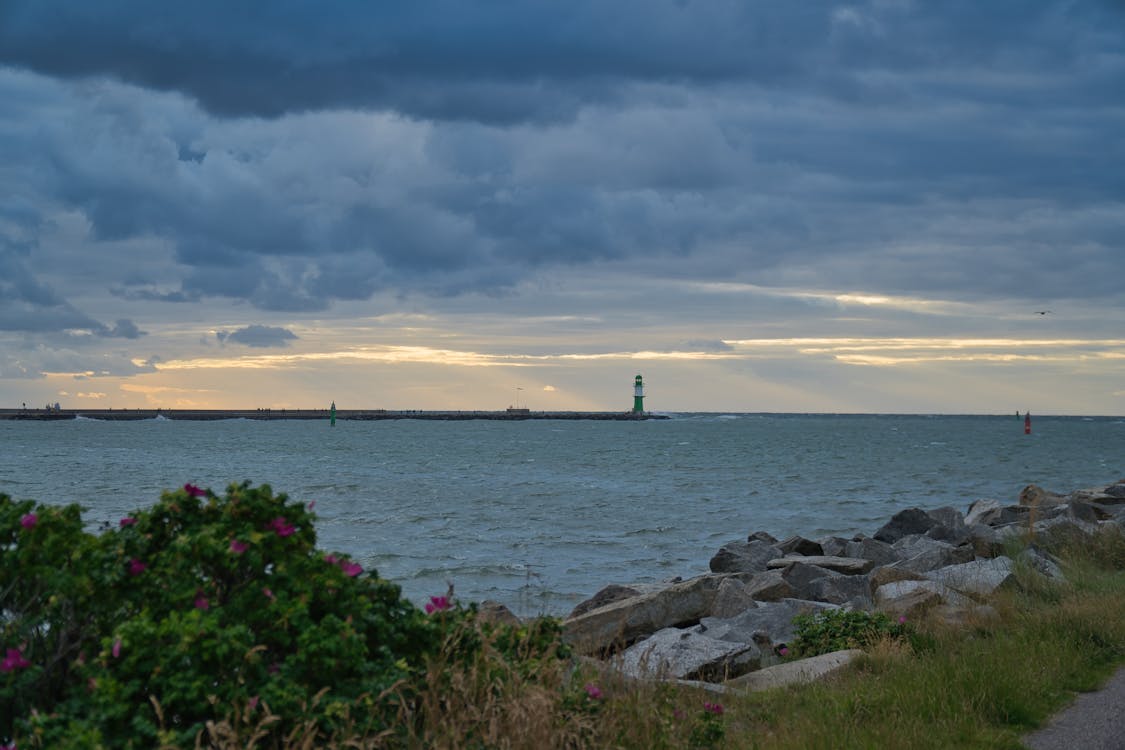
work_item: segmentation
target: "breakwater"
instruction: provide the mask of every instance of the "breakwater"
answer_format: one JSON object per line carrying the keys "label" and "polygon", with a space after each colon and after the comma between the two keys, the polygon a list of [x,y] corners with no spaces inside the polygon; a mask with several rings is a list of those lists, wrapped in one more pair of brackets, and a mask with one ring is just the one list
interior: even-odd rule
{"label": "breakwater", "polygon": [[[156,419],[188,421],[211,421],[241,419],[252,420],[329,420],[331,415],[328,409],[146,409],[22,409],[0,409],[0,420],[54,421],[81,418],[109,421],[134,421]],[[669,418],[665,416],[648,413],[615,412],[533,411],[527,409],[448,411],[365,409],[336,410],[336,420],[353,421],[399,420],[405,419],[447,421],[482,420],[514,421],[531,420],[565,420],[632,421]]]}

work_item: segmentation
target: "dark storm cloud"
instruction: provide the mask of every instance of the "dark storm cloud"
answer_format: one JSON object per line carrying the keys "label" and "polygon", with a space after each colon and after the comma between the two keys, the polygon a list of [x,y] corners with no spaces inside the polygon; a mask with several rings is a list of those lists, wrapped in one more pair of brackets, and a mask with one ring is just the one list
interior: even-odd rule
{"label": "dark storm cloud", "polygon": [[[111,76],[147,87],[185,92],[215,114],[275,116],[285,112],[333,108],[381,108],[429,118],[509,122],[551,119],[572,114],[582,103],[616,99],[615,80],[684,81],[702,84],[739,80],[770,87],[814,89],[848,99],[902,99],[910,95],[889,83],[871,80],[870,72],[955,68],[959,62],[1002,70],[1030,65],[1044,72],[1095,62],[1099,53],[1113,49],[1113,28],[1123,22],[1119,4],[1110,1],[1078,3],[974,2],[921,3],[870,1],[844,6],[828,2],[707,2],[686,0],[542,0],[522,3],[440,0],[403,4],[340,1],[233,4],[220,0],[174,5],[131,0],[84,3],[67,0],[7,0],[0,9],[0,61],[60,77]],[[1112,82],[1094,80],[1080,90],[1066,90],[1068,97],[1089,96]]]}
{"label": "dark storm cloud", "polygon": [[[58,0],[9,0],[0,6],[0,70],[0,184],[10,196],[0,208],[0,257],[15,270],[0,277],[0,330],[80,330],[121,337],[140,330],[106,326],[67,301],[74,289],[109,290],[122,303],[234,300],[268,312],[307,313],[385,292],[445,297],[473,292],[495,297],[559,267],[611,265],[621,273],[812,288],[862,289],[961,298],[1001,295],[1117,297],[1123,259],[1125,171],[1109,167],[1125,159],[1125,117],[1117,103],[1125,86],[1122,13],[1115,3],[915,2],[802,3],[646,0],[503,3],[427,2],[411,4],[310,3],[153,5],[135,0],[91,4]],[[102,267],[59,293],[58,270],[30,260],[53,241],[57,253],[98,253]],[[153,247],[167,255],[163,272],[134,273],[135,257]],[[85,233],[59,237],[63,226],[80,225]]]}
{"label": "dark storm cloud", "polygon": [[251,347],[281,347],[288,346],[288,342],[299,338],[287,329],[280,327],[257,325],[250,325],[230,332],[222,331],[216,331],[216,338],[223,343],[229,342]]}

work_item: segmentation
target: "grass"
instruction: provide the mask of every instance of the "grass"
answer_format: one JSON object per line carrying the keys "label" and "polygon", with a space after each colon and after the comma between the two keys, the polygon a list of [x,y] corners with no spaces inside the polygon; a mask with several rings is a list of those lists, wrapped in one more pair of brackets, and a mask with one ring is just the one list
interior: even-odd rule
{"label": "grass", "polygon": [[[316,747],[501,748],[543,750],[554,748],[832,748],[1021,748],[1020,739],[1065,705],[1076,692],[1096,689],[1125,659],[1125,535],[1105,532],[1095,543],[1059,550],[1068,583],[1049,584],[1023,570],[1020,589],[998,596],[992,603],[1000,617],[954,629],[934,620],[917,622],[922,647],[913,650],[901,640],[883,640],[870,647],[866,656],[828,682],[761,693],[723,695],[666,684],[628,682],[588,663],[544,656],[532,668],[512,666],[487,647],[467,664],[450,652],[432,661],[418,699],[402,709],[403,732],[392,738],[319,738]],[[305,737],[285,747],[310,747]],[[220,742],[219,747],[248,747]]]}

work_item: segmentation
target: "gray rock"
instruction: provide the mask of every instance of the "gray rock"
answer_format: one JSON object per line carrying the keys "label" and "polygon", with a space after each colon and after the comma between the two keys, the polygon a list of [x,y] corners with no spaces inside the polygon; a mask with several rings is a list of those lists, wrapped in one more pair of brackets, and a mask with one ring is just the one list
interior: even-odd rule
{"label": "gray rock", "polygon": [[870,611],[874,607],[870,582],[867,576],[851,575],[839,575],[818,579],[810,583],[808,590],[811,599],[845,606],[851,609]]}
{"label": "gray rock", "polygon": [[966,525],[964,515],[958,510],[950,506],[945,506],[928,511],[928,515],[940,525],[953,530]]}
{"label": "gray rock", "polygon": [[[841,574],[814,565],[810,565],[802,562],[794,561],[780,569],[782,578],[788,583],[792,590],[790,597],[801,599],[817,599],[812,584],[821,578],[837,576]],[[796,561],[803,558],[795,558]]]}
{"label": "gray rock", "polygon": [[919,619],[927,612],[941,604],[942,598],[940,593],[933,588],[921,587],[915,587],[903,590],[895,588],[885,589],[881,595],[876,591],[876,611],[882,612],[894,619],[904,618],[911,621]]}
{"label": "gray rock", "polygon": [[480,603],[478,607],[478,618],[483,622],[507,625],[519,625],[521,622],[520,618],[510,611],[510,609],[502,603],[491,600],[485,600]]}
{"label": "gray rock", "polygon": [[1021,523],[1026,524],[1031,512],[1030,507],[1020,506],[1004,506],[1000,510],[996,517],[988,524],[995,527],[1009,525],[1015,523]]}
{"label": "gray rock", "polygon": [[776,546],[779,540],[767,532],[763,531],[756,531],[748,535],[747,540],[748,542],[759,541],[765,542],[765,543]]}
{"label": "gray rock", "polygon": [[775,545],[781,550],[784,555],[795,554],[805,556],[824,555],[823,549],[819,543],[800,536],[793,536]]}
{"label": "gray rock", "polygon": [[651,592],[609,604],[563,621],[563,639],[581,654],[597,654],[615,650],[667,627],[682,627],[696,623],[710,612],[717,589],[727,575],[706,575]]}
{"label": "gray rock", "polygon": [[884,565],[897,561],[900,557],[898,552],[888,543],[867,537],[862,537],[848,542],[844,551],[845,556],[870,560],[877,565]]}
{"label": "gray rock", "polygon": [[874,562],[868,559],[852,557],[822,556],[788,557],[771,560],[767,565],[768,569],[784,568],[793,563],[797,562],[848,575],[860,575],[868,572],[875,566]]}
{"label": "gray rock", "polygon": [[760,666],[761,653],[755,644],[716,640],[694,631],[669,628],[660,631],[628,648],[621,654],[616,666],[627,676],[637,678],[683,679],[716,682],[741,675]]}
{"label": "gray rock", "polygon": [[727,542],[711,559],[709,565],[711,571],[716,573],[731,572],[743,572],[754,573],[766,570],[769,560],[779,557],[783,554],[778,546],[756,539],[748,542],[737,541]]}
{"label": "gray rock", "polygon": [[980,598],[987,598],[1000,589],[1016,587],[1018,583],[1013,571],[1013,562],[1009,557],[976,560],[935,570],[927,574],[927,578],[941,583],[957,591]]}
{"label": "gray rock", "polygon": [[761,602],[776,601],[794,596],[794,591],[792,587],[783,576],[781,570],[772,570],[757,574],[747,583],[748,592],[755,600]]}
{"label": "gray rock", "polygon": [[1044,489],[1034,484],[1029,484],[1021,490],[1019,497],[1019,506],[1045,508],[1061,504],[1066,502],[1066,497]]}
{"label": "gray rock", "polygon": [[967,513],[964,518],[964,525],[971,527],[978,524],[988,524],[995,519],[999,517],[1001,505],[997,500],[991,499],[978,499],[970,505]]}
{"label": "gray rock", "polygon": [[590,611],[610,604],[640,595],[641,591],[633,587],[611,584],[604,587],[588,599],[578,604],[571,612],[569,618],[577,617]]}
{"label": "gray rock", "polygon": [[977,557],[994,557],[1002,552],[1007,536],[997,529],[982,523],[978,523],[968,528],[966,544],[972,548]]}
{"label": "gray rock", "polygon": [[753,672],[726,682],[726,687],[735,687],[752,692],[785,687],[797,684],[805,684],[828,677],[842,669],[863,654],[862,650],[850,649],[816,656],[805,659],[787,662]]}
{"label": "gray rock", "polygon": [[889,543],[893,543],[907,536],[924,534],[938,523],[928,513],[918,508],[908,508],[897,513],[882,527],[874,535],[875,539]]}
{"label": "gray rock", "polygon": [[924,574],[898,568],[892,565],[885,565],[874,569],[868,576],[870,586],[875,590],[887,583],[906,580],[926,580]]}
{"label": "gray rock", "polygon": [[835,536],[821,538],[817,540],[825,556],[839,556],[846,557],[851,556],[846,553],[847,546],[850,540]]}
{"label": "gray rock", "polygon": [[969,606],[975,604],[973,600],[939,582],[930,580],[921,581],[901,581],[889,583],[879,587],[875,592],[874,597],[876,608],[882,611],[893,605],[892,601],[908,596],[916,596],[915,592],[922,591],[932,592],[938,596],[940,603],[952,604],[958,606]]}
{"label": "gray rock", "polygon": [[1034,523],[1035,540],[1048,547],[1052,547],[1062,544],[1082,544],[1089,540],[1098,533],[1099,524],[1079,520],[1063,516],[1054,517]]}
{"label": "gray rock", "polygon": [[1018,563],[1026,565],[1031,569],[1052,580],[1062,582],[1066,580],[1063,572],[1055,560],[1048,554],[1034,547],[1028,547],[1021,552],[1016,559]]}
{"label": "gray rock", "polygon": [[905,570],[920,573],[969,561],[976,557],[973,548],[969,546],[958,546],[921,536],[902,538],[894,546],[903,559],[891,565]]}
{"label": "gray rock", "polygon": [[784,599],[777,602],[760,603],[754,610],[747,610],[732,618],[705,617],[697,627],[701,632],[713,638],[743,643],[753,643],[757,633],[765,633],[771,643],[775,645],[791,642],[796,637],[792,619],[798,615],[809,614],[837,607],[822,602],[792,599]]}
{"label": "gray rock", "polygon": [[710,616],[715,617],[733,617],[748,609],[756,608],[757,604],[752,596],[748,587],[744,582],[734,578],[728,578],[721,581],[718,587],[711,607]]}

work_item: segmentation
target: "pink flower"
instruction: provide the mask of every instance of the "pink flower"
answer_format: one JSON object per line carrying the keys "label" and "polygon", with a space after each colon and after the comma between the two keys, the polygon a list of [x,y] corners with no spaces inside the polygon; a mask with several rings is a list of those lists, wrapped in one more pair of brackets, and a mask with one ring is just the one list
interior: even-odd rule
{"label": "pink flower", "polygon": [[350,577],[354,577],[361,573],[363,569],[358,563],[343,561],[339,564],[341,568],[346,575]]}
{"label": "pink flower", "polygon": [[124,517],[119,522],[120,527],[123,528],[136,524],[137,519],[133,517]]}
{"label": "pink flower", "polygon": [[31,529],[38,523],[38,516],[33,513],[29,513],[22,516],[20,521],[21,525],[24,529]]}
{"label": "pink flower", "polygon": [[789,649],[783,645],[778,651],[778,654],[783,657],[787,657],[789,654]]}
{"label": "pink flower", "polygon": [[903,615],[898,618],[899,625],[900,624],[904,624],[907,622],[907,618]]}
{"label": "pink flower", "polygon": [[111,650],[112,655],[114,658],[118,658],[121,652],[122,642],[120,638],[117,638],[114,643]]}
{"label": "pink flower", "polygon": [[147,564],[136,558],[132,558],[129,563],[128,571],[131,576],[135,576],[139,575],[147,568]]}
{"label": "pink flower", "polygon": [[295,527],[291,524],[283,516],[279,516],[267,525],[267,529],[272,529],[279,537],[286,537],[292,535],[295,531]]}
{"label": "pink flower", "polygon": [[230,551],[236,554],[242,554],[248,549],[249,545],[246,543],[236,539],[232,539],[229,547]]}
{"label": "pink flower", "polygon": [[603,697],[603,693],[597,685],[593,683],[587,683],[584,687],[584,689],[589,698],[596,700],[601,700]]}
{"label": "pink flower", "polygon": [[204,497],[208,494],[206,491],[191,483],[186,483],[183,488],[186,493],[194,497]]}
{"label": "pink flower", "polygon": [[252,710],[256,709],[259,702],[259,696],[255,695],[250,698],[248,702],[248,707]]}
{"label": "pink flower", "polygon": [[265,596],[271,600],[275,600],[275,596],[271,589],[267,587],[263,587],[262,591]]}
{"label": "pink flower", "polygon": [[200,594],[195,600],[194,603],[195,608],[201,610],[208,610],[210,605],[208,599]]}
{"label": "pink flower", "polygon": [[724,708],[722,704],[718,703],[713,703],[705,702],[703,705],[704,711],[718,715],[722,715],[724,712]]}
{"label": "pink flower", "polygon": [[25,659],[21,650],[17,649],[7,649],[5,658],[0,663],[0,671],[7,672],[28,667],[30,666],[30,662]]}
{"label": "pink flower", "polygon": [[326,554],[324,558],[325,562],[331,564],[335,564],[338,562],[338,558],[333,554]]}
{"label": "pink flower", "polygon": [[307,509],[310,513],[314,508],[316,504],[315,500],[308,502]]}
{"label": "pink flower", "polygon": [[431,614],[435,612],[447,610],[452,606],[447,596],[432,596],[430,602],[425,605],[425,610],[427,614]]}

